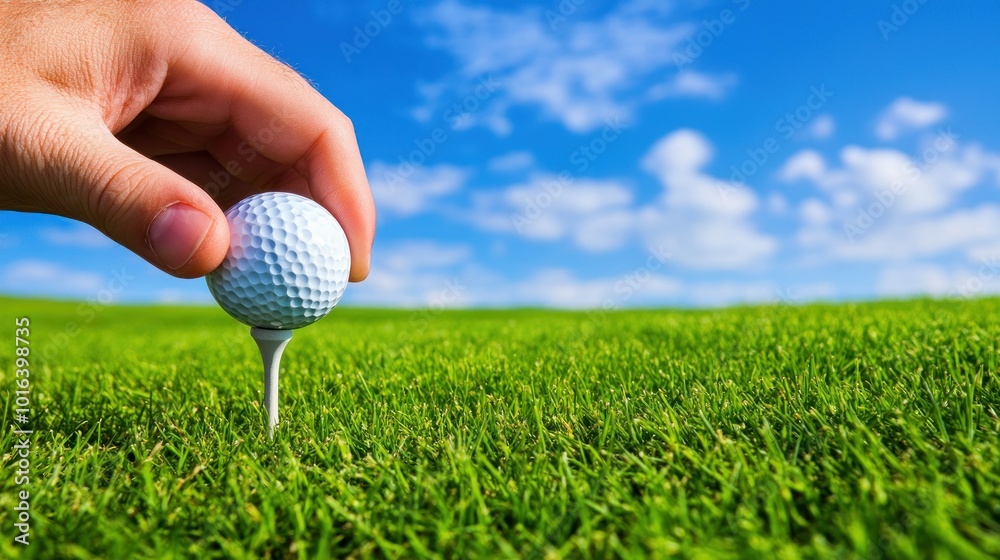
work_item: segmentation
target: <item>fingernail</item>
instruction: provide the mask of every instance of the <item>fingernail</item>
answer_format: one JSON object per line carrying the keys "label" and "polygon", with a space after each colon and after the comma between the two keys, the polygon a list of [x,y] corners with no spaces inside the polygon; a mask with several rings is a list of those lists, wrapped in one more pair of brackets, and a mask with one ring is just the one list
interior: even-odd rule
{"label": "fingernail", "polygon": [[173,270],[179,269],[188,263],[202,244],[213,222],[209,216],[188,204],[178,202],[164,208],[154,219],[148,229],[147,234],[148,243],[163,265]]}

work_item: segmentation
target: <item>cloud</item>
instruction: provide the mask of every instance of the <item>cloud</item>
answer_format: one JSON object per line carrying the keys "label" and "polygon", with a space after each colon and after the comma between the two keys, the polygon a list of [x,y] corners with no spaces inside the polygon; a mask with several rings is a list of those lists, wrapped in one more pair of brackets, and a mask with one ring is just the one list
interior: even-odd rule
{"label": "cloud", "polygon": [[876,283],[877,293],[882,296],[897,297],[911,297],[915,295],[927,295],[939,297],[974,297],[1000,292],[1000,268],[993,269],[982,267],[978,270],[965,267],[955,268],[947,268],[940,265],[921,263],[886,266],[880,271]]}
{"label": "cloud", "polygon": [[815,198],[811,198],[804,201],[799,208],[799,214],[803,222],[810,226],[827,226],[833,219],[833,214],[829,207],[821,201]]}
{"label": "cloud", "polygon": [[876,261],[904,261],[927,257],[945,255],[995,241],[1000,243],[1000,206],[984,205],[973,209],[958,210],[942,215],[889,223],[887,227],[868,233],[853,243],[845,242],[837,244],[834,248],[834,254],[846,259]]}
{"label": "cloud", "polygon": [[811,125],[808,129],[808,132],[811,137],[818,139],[824,139],[830,137],[835,132],[836,126],[835,120],[828,113],[815,117]]}
{"label": "cloud", "polygon": [[712,177],[702,170],[713,158],[713,147],[703,135],[690,129],[681,129],[661,138],[643,158],[642,167],[658,178],[664,190],[660,201],[639,211],[637,219],[649,245],[666,246],[678,264],[693,268],[737,269],[755,265],[775,252],[777,243],[775,239],[757,231],[750,219],[759,204],[756,194],[746,186]]}
{"label": "cloud", "polygon": [[[991,153],[976,145],[961,144],[949,131],[931,139],[925,139],[914,156],[892,149],[872,149],[850,144],[839,151],[839,164],[828,164],[816,151],[804,150],[790,157],[778,172],[779,180],[800,181],[816,189],[799,208],[800,228],[796,236],[799,245],[810,249],[810,256],[824,260],[908,263],[931,258],[942,258],[967,253],[974,248],[1000,244],[1000,207],[985,202],[969,208],[966,194],[990,183],[1000,186],[1000,154]],[[922,275],[928,289],[933,285],[930,273]]]}
{"label": "cloud", "polygon": [[[450,106],[453,99],[475,94],[483,75],[498,84],[497,91],[482,101],[482,108],[469,118],[501,135],[509,132],[511,125],[505,114],[512,107],[522,105],[537,108],[544,117],[561,123],[572,132],[584,132],[601,126],[605,118],[614,115],[629,117],[653,78],[673,69],[671,53],[691,33],[692,25],[669,20],[663,7],[650,2],[623,2],[595,21],[577,13],[559,22],[550,22],[540,8],[499,9],[452,0],[443,0],[417,14],[416,22],[428,30],[427,45],[450,54],[458,68],[420,89],[427,103],[417,112],[425,116],[434,112],[431,108]],[[647,93],[647,101],[670,94],[718,99],[735,80],[732,76],[714,77],[690,72],[672,76],[666,85]]]}
{"label": "cloud", "polygon": [[6,267],[0,275],[3,290],[12,293],[20,293],[69,296],[78,296],[93,297],[105,287],[105,281],[100,275],[68,268],[58,263],[34,259],[26,259],[13,262]]}
{"label": "cloud", "polygon": [[789,158],[778,171],[778,178],[786,182],[790,182],[802,179],[809,179],[815,181],[819,180],[824,174],[826,169],[826,165],[821,155],[813,150],[802,150]]}
{"label": "cloud", "polygon": [[631,190],[620,181],[583,179],[568,181],[550,173],[535,173],[525,182],[510,186],[497,193],[483,193],[476,197],[473,211],[463,213],[463,217],[481,230],[516,234],[528,239],[544,241],[554,241],[568,238],[577,246],[587,251],[598,252],[619,248],[626,242],[635,223],[631,209],[634,197]]}
{"label": "cloud", "polygon": [[516,151],[492,158],[488,161],[487,166],[491,171],[500,172],[512,172],[532,168],[535,164],[535,159],[532,153],[525,151]]}
{"label": "cloud", "polygon": [[46,228],[41,230],[39,234],[43,241],[51,245],[92,249],[108,247],[113,244],[111,240],[97,230],[89,226],[81,224],[77,224],[66,228]]}
{"label": "cloud", "polygon": [[[782,285],[770,280],[684,281],[661,270],[667,263],[666,256],[649,254],[630,270],[616,274],[585,278],[569,268],[545,267],[522,277],[507,277],[464,260],[455,268],[418,260],[400,269],[376,265],[368,281],[349,290],[347,295],[349,304],[386,305],[415,308],[414,320],[433,319],[433,310],[458,306],[498,307],[526,305],[565,309],[608,309],[685,304],[716,307],[741,303],[798,304],[819,299],[832,299],[836,294],[836,287],[830,282],[803,283]],[[429,244],[435,253],[462,252],[468,249],[460,246]],[[391,254],[408,254],[409,247],[401,245],[387,249]]]}
{"label": "cloud", "polygon": [[924,214],[946,209],[964,192],[978,185],[992,176],[995,182],[1000,182],[1000,155],[987,152],[977,145],[960,145],[955,135],[946,131],[927,141],[913,156],[894,149],[870,149],[850,144],[840,151],[840,167],[829,166],[819,154],[811,150],[800,151],[788,159],[778,172],[778,179],[787,182],[803,180],[812,183],[833,197],[834,206],[855,213],[859,206],[875,200],[892,199],[885,211],[890,214]]}
{"label": "cloud", "polygon": [[668,83],[657,85],[651,88],[648,93],[649,99],[658,100],[671,97],[686,97],[703,98],[713,100],[721,100],[737,82],[735,74],[710,75],[688,70],[677,73]]}
{"label": "cloud", "polygon": [[757,196],[746,186],[721,180],[706,174],[703,169],[713,158],[713,148],[704,136],[693,130],[683,129],[667,135],[657,142],[642,159],[641,167],[658,178],[663,188],[662,194],[650,204],[637,205],[631,188],[621,180],[578,179],[546,173],[535,173],[527,182],[510,186],[496,193],[481,193],[475,197],[473,210],[455,215],[482,230],[516,234],[528,239],[543,241],[570,240],[579,248],[593,253],[618,249],[637,236],[649,247],[668,246],[678,265],[694,268],[736,269],[755,265],[776,251],[776,240],[758,232],[749,218],[759,207]]}
{"label": "cloud", "polygon": [[891,140],[903,133],[928,127],[940,122],[949,114],[946,106],[937,102],[920,102],[908,97],[900,97],[891,103],[883,112],[876,124],[875,131],[877,137],[883,140]]}
{"label": "cloud", "polygon": [[660,274],[650,273],[640,276],[634,273],[616,277],[604,277],[592,279],[578,279],[571,270],[556,268],[541,270],[513,285],[511,297],[517,300],[526,301],[547,307],[571,309],[600,309],[606,307],[627,307],[645,302],[658,301],[675,298],[681,294],[682,284],[676,279]]}
{"label": "cloud", "polygon": [[346,293],[346,303],[353,305],[388,305],[402,307],[456,307],[470,303],[469,296],[463,280],[458,279],[473,277],[472,251],[468,246],[460,244],[449,244],[424,240],[405,242],[379,248],[373,255],[371,274],[364,283],[353,285]]}
{"label": "cloud", "polygon": [[788,210],[789,206],[787,198],[778,193],[772,193],[768,195],[767,202],[768,210],[772,213],[778,215],[784,215]]}
{"label": "cloud", "polygon": [[413,215],[433,209],[438,200],[458,192],[471,173],[466,169],[446,164],[413,167],[408,164],[395,166],[376,160],[370,167],[369,172],[370,182],[376,205],[380,211],[386,211],[405,216]]}

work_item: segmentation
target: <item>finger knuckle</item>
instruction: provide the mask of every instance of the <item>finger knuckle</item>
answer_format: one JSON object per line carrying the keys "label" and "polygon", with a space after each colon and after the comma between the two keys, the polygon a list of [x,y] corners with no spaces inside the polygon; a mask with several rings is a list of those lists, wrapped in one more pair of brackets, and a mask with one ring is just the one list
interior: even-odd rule
{"label": "finger knuckle", "polygon": [[354,136],[355,128],[352,119],[340,110],[334,107],[334,114],[333,119],[335,126],[345,133]]}

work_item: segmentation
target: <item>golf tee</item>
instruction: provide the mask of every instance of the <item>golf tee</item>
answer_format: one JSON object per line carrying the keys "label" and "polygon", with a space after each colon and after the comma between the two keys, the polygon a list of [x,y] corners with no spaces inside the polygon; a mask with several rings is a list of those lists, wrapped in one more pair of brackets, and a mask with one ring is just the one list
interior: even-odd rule
{"label": "golf tee", "polygon": [[280,360],[284,349],[292,337],[292,330],[285,330],[269,329],[253,327],[250,332],[260,351],[264,368],[264,405],[267,412],[268,422],[268,437],[273,439],[274,429],[278,422],[278,399]]}

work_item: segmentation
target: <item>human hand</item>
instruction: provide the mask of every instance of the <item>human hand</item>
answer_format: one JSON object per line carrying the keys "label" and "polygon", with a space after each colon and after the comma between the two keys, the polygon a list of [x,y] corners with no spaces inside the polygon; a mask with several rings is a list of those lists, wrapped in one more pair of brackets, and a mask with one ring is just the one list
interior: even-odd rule
{"label": "human hand", "polygon": [[50,1],[14,0],[0,3],[0,181],[0,208],[57,214],[89,223],[154,265],[178,277],[198,277],[219,266],[229,245],[229,231],[222,209],[257,191],[278,190],[309,196],[327,208],[344,227],[352,253],[351,281],[367,277],[375,225],[375,210],[351,122],[294,71],[252,45],[206,7],[192,0],[72,0]]}

